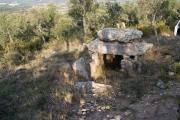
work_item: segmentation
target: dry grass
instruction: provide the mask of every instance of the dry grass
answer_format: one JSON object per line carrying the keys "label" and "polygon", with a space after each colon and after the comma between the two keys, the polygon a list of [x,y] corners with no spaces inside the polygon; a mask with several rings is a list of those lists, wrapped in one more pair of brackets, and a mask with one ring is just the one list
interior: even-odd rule
{"label": "dry grass", "polygon": [[[69,70],[62,69],[63,64],[70,63],[70,64],[81,55],[77,50],[67,52],[61,48],[62,46],[54,42],[45,47],[41,52],[37,53],[36,59],[31,61],[27,64],[18,66],[14,70],[13,68],[5,69],[1,69],[0,82],[0,119],[3,120],[11,119],[16,120],[23,119],[31,119],[35,120],[44,119],[54,120],[59,119],[68,119],[70,114],[71,108],[74,103],[78,106],[82,100],[81,95],[77,93],[74,89],[73,83],[79,77],[74,75],[73,71]],[[148,93],[159,79],[165,81],[178,79],[175,74],[173,77],[168,75],[168,71],[173,71],[173,65],[178,63],[180,59],[180,41],[176,39],[171,40],[167,38],[163,38],[158,42],[152,38],[145,40],[155,44],[156,47],[146,55],[142,57],[145,58],[141,60],[142,66],[142,73],[136,73],[135,76],[130,76],[119,71],[109,70],[105,71],[103,78],[97,80],[97,82],[102,83],[109,84],[113,86],[113,90],[116,98],[118,98],[120,92],[121,93],[132,98],[132,101],[140,99],[144,94]],[[176,72],[179,72],[179,68],[180,67],[176,68]]]}
{"label": "dry grass", "polygon": [[61,45],[57,46],[57,42],[49,45],[36,55],[36,59],[31,61],[27,64],[18,66],[14,69],[10,67],[7,69],[1,69],[0,88],[1,89],[0,94],[0,119],[3,120],[11,119],[15,120],[26,119],[34,119],[32,120],[47,119],[51,120],[60,119],[65,119],[67,118],[73,103],[78,103],[79,99],[79,95],[75,91],[73,85],[74,81],[76,77],[72,71],[68,70],[62,68],[63,64],[71,64],[75,60],[77,56],[76,51],[67,52],[63,50]]}

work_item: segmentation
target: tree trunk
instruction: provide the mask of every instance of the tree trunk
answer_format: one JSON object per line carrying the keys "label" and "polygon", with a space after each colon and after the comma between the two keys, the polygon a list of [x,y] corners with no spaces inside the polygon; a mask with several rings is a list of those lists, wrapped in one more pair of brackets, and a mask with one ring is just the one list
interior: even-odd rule
{"label": "tree trunk", "polygon": [[70,44],[68,39],[65,40],[66,45],[66,49],[68,52],[70,48]]}
{"label": "tree trunk", "polygon": [[13,40],[9,30],[7,28],[7,31],[10,42],[11,44],[13,41]]}
{"label": "tree trunk", "polygon": [[156,18],[157,12],[155,12],[152,19],[152,23],[151,23],[154,30],[154,33],[156,37],[158,43],[159,45],[158,31],[157,33],[156,22]]}
{"label": "tree trunk", "polygon": [[46,42],[45,36],[42,36],[43,43],[45,44]]}
{"label": "tree trunk", "polygon": [[84,41],[85,41],[87,33],[87,28],[85,15],[84,13],[83,20],[83,25],[84,37]]}

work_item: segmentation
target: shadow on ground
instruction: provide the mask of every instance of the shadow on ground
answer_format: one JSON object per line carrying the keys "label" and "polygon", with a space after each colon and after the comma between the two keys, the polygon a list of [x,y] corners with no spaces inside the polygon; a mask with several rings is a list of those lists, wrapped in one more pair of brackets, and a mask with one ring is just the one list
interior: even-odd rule
{"label": "shadow on ground", "polygon": [[47,119],[52,120],[59,119],[65,119],[69,113],[70,106],[73,104],[72,101],[76,101],[76,104],[78,104],[78,99],[76,99],[72,85],[73,83],[73,76],[69,81],[65,81],[62,75],[58,70],[60,66],[59,65],[60,62],[66,62],[71,63],[75,59],[73,51],[72,53],[59,53],[55,54],[49,58],[45,59],[41,64],[30,69],[23,68],[16,70],[2,70],[2,77],[0,80],[0,120],[32,120]]}

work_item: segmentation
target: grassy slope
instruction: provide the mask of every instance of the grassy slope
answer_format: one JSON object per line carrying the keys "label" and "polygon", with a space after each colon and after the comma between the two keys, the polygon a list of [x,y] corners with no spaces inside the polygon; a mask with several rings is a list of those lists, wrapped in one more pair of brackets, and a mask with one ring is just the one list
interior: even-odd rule
{"label": "grassy slope", "polygon": [[[61,43],[54,42],[56,43],[50,43],[47,48],[43,50],[37,54],[36,59],[25,65],[20,66],[14,69],[6,70],[1,70],[0,87],[0,119],[3,120],[11,119],[16,120],[33,119],[33,120],[57,118],[64,119],[70,110],[71,102],[67,102],[66,96],[67,98],[75,96],[73,91],[73,87],[71,82],[66,82],[61,79],[63,76],[57,72],[59,68],[59,64],[65,62],[72,63],[76,58],[77,60],[78,55],[76,51],[70,52],[65,52],[62,48]],[[149,60],[156,62],[154,66],[149,63],[146,69],[151,71],[147,73],[144,73],[150,76],[157,72],[151,70],[160,69],[156,67],[161,67],[164,71],[157,76],[164,80],[167,79],[167,70],[163,68],[164,64],[163,63],[169,61],[168,55],[173,59],[173,62],[177,62],[180,60],[179,45],[180,47],[179,39],[175,40],[162,39],[160,42],[160,46],[154,49],[152,56],[146,57]],[[129,83],[124,88],[124,92],[127,93],[134,91],[140,98],[144,94],[142,90],[147,89],[143,84],[139,85],[140,81],[135,84],[131,86]],[[116,81],[120,79],[114,76],[111,77],[110,72],[107,76],[109,75],[113,86],[114,84],[114,88],[118,93],[119,87]],[[157,45],[155,38],[151,38],[151,39],[146,40],[152,42]],[[71,79],[72,82],[75,79]],[[159,66],[155,65],[159,64]],[[126,83],[122,84],[126,85]],[[167,64],[164,65],[167,66]]]}
{"label": "grassy slope", "polygon": [[0,89],[1,89],[0,94],[0,119],[3,120],[11,119],[16,120],[32,119],[34,120],[45,119],[49,119],[52,117],[59,118],[63,118],[65,113],[68,108],[68,103],[65,102],[64,97],[72,92],[71,85],[70,83],[66,83],[63,81],[57,81],[63,77],[60,73],[56,73],[59,68],[58,65],[63,62],[71,62],[75,59],[74,52],[66,52],[61,49],[60,43],[52,43],[45,49],[36,56],[36,59],[25,65],[20,66],[14,69],[8,70],[1,70]]}

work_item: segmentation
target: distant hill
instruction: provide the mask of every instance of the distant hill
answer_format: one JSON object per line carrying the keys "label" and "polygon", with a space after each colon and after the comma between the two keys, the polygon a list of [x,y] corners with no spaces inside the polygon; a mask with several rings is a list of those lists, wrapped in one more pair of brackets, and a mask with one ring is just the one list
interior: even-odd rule
{"label": "distant hill", "polygon": [[[0,8],[4,7],[3,8],[2,10],[1,8],[0,11],[5,11],[3,10],[5,7],[5,9],[10,8],[16,9],[17,8],[27,8],[37,5],[45,5],[51,3],[53,3],[57,5],[58,4],[64,4],[68,3],[69,0],[0,0]],[[112,1],[116,1],[122,3],[126,2],[127,1],[133,1],[131,0],[97,0],[95,1],[103,2]]]}
{"label": "distant hill", "polygon": [[57,4],[64,3],[65,3],[69,0],[0,0],[0,3],[4,3],[11,4],[16,3],[20,5],[28,5],[29,6],[30,5],[43,4],[46,3],[44,4],[49,3],[57,3],[55,4],[59,3]]}
{"label": "distant hill", "polygon": [[[67,0],[0,0],[0,3],[6,3],[10,4],[13,3],[17,3],[23,5],[33,4],[44,3],[66,3],[69,1]],[[116,0],[114,1],[121,2],[130,1],[128,0]],[[110,1],[108,0],[96,0],[98,1],[102,1],[100,2],[106,1]]]}

